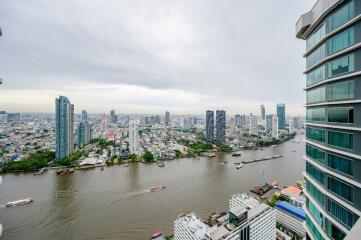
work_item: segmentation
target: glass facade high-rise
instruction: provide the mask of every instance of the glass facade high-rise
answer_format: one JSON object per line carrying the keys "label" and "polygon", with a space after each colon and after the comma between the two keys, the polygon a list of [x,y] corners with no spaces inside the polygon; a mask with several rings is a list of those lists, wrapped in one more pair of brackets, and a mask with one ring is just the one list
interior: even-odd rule
{"label": "glass facade high-rise", "polygon": [[74,105],[72,105],[67,97],[61,96],[55,100],[56,105],[55,124],[56,155],[57,159],[66,157],[70,155],[74,150]]}
{"label": "glass facade high-rise", "polygon": [[217,144],[224,145],[226,142],[226,112],[223,110],[217,110],[216,113],[216,140]]}
{"label": "glass facade high-rise", "polygon": [[83,146],[87,144],[91,141],[92,137],[92,131],[91,126],[88,121],[86,121],[84,120],[79,123],[77,131],[77,143],[78,147],[79,147]]}
{"label": "glass facade high-rise", "polygon": [[206,113],[206,129],[205,134],[206,140],[208,143],[212,143],[214,140],[214,111],[212,111],[208,110]]}
{"label": "glass facade high-rise", "polygon": [[[270,132],[272,131],[272,127],[273,121],[272,123],[273,117],[275,115],[269,114],[271,115],[266,115],[266,131]],[[278,129],[278,126],[277,127]]]}
{"label": "glass facade high-rise", "polygon": [[[304,157],[306,161],[306,170],[304,174],[306,181],[305,194],[307,198],[306,205],[307,218],[305,225],[308,239],[318,240],[329,239],[341,240],[346,238],[361,214],[361,74],[361,0],[319,0],[310,12],[303,15],[297,23],[297,37],[306,41],[306,146],[306,153]],[[357,239],[361,239],[360,235]]]}
{"label": "glass facade high-rise", "polygon": [[115,113],[115,110],[111,110],[110,115],[110,122],[111,124],[115,124],[117,121],[117,117]]}
{"label": "glass facade high-rise", "polygon": [[277,110],[278,124],[278,128],[281,129],[285,129],[286,120],[285,111],[285,104],[277,104]]}

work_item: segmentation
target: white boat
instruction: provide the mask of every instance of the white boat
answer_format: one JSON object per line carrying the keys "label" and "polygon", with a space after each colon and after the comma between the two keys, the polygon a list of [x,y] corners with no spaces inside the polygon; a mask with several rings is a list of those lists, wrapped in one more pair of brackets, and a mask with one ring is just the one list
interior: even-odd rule
{"label": "white boat", "polygon": [[236,169],[240,169],[244,166],[242,165],[238,165],[237,164]]}
{"label": "white boat", "polygon": [[32,202],[34,201],[30,198],[25,198],[27,199],[23,199],[19,200],[6,203],[5,207],[6,205],[6,207],[10,207],[22,205],[31,203]]}

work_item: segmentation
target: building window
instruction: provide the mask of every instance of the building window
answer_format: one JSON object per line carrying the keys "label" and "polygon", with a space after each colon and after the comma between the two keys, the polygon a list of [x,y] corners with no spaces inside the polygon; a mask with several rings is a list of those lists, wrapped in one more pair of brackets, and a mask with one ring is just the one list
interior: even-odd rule
{"label": "building window", "polygon": [[323,164],[325,163],[325,152],[319,149],[314,147],[311,145],[307,144],[306,147],[306,155],[311,158],[318,161],[319,162]]}
{"label": "building window", "polygon": [[354,29],[352,28],[350,28],[341,33],[342,34],[337,35],[329,40],[328,43],[328,54],[332,54],[342,50],[354,44],[355,40]]}
{"label": "building window", "polygon": [[321,81],[325,79],[326,77],[326,67],[327,66],[323,65],[308,73],[306,77],[307,79],[307,86],[308,86]]}
{"label": "building window", "polygon": [[324,239],[320,233],[317,228],[313,223],[309,217],[307,215],[306,220],[306,224],[308,228],[312,233],[315,239],[318,240],[324,240]]}
{"label": "building window", "polygon": [[310,182],[307,179],[306,181],[306,186],[307,192],[309,192],[314,199],[322,206],[324,206],[324,196],[322,192],[318,189]]}
{"label": "building window", "polygon": [[321,87],[313,90],[307,91],[307,103],[314,103],[321,102],[325,101],[326,92],[326,88],[325,87]]}
{"label": "building window", "polygon": [[320,183],[323,185],[324,185],[324,173],[317,168],[311,164],[307,162],[306,165],[306,170],[308,174],[309,174]]}
{"label": "building window", "polygon": [[326,219],[325,223],[325,227],[327,234],[331,239],[336,240],[343,240],[346,236],[346,234],[339,229],[331,222],[327,219]]}
{"label": "building window", "polygon": [[353,202],[353,187],[345,183],[330,176],[328,178],[328,189],[341,197],[351,202]]}
{"label": "building window", "polygon": [[306,137],[309,139],[315,140],[321,142],[325,142],[325,130],[316,128],[307,127],[306,130]]}
{"label": "building window", "polygon": [[327,87],[327,99],[330,100],[349,99],[354,97],[354,82],[353,80],[351,81],[344,82],[332,84]]}
{"label": "building window", "polygon": [[309,199],[308,197],[306,200],[306,206],[309,211],[316,220],[320,226],[323,226],[323,216],[317,208]]}
{"label": "building window", "polygon": [[306,60],[306,64],[307,68],[311,67],[312,66],[320,61],[326,57],[326,44],[323,44],[320,46],[308,56],[307,56]]}
{"label": "building window", "polygon": [[328,17],[326,21],[327,27],[327,33],[328,33],[336,29],[347,22],[354,17],[354,1],[350,1],[350,2],[346,4],[342,7],[338,9]]}
{"label": "building window", "polygon": [[326,28],[325,24],[322,24],[319,29],[312,34],[306,41],[307,49],[308,50],[315,46],[326,34]]}
{"label": "building window", "polygon": [[335,170],[351,176],[353,176],[353,161],[330,153],[328,153],[328,166],[333,169]]}
{"label": "building window", "polygon": [[355,215],[350,211],[345,208],[334,201],[330,199],[328,199],[327,202],[327,210],[330,214],[336,218],[341,222],[347,226],[347,227],[352,228],[358,218],[357,215]]}
{"label": "building window", "polygon": [[339,123],[353,123],[354,121],[354,109],[351,107],[336,107],[332,108],[328,108],[327,113],[328,111],[328,122]]}
{"label": "building window", "polygon": [[352,54],[350,55],[344,56],[336,59],[328,63],[328,67],[329,71],[328,77],[331,77],[346,73],[354,71],[354,55]]}
{"label": "building window", "polygon": [[328,134],[328,144],[338,147],[348,149],[353,149],[353,134],[351,134],[343,132],[335,132],[329,131]]}
{"label": "building window", "polygon": [[307,109],[306,117],[307,121],[311,121],[324,122],[326,118],[325,117],[325,108],[314,108],[312,109]]}

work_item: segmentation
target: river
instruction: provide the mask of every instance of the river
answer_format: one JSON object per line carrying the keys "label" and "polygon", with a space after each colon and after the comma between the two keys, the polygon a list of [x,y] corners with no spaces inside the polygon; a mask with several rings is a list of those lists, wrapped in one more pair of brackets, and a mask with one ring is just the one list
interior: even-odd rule
{"label": "river", "polygon": [[[2,174],[3,182],[0,186],[0,203],[31,197],[35,201],[31,204],[10,208],[0,207],[0,222],[3,226],[3,233],[2,240],[25,239],[51,239],[55,240],[86,239],[147,240],[152,232],[161,231],[166,235],[173,233],[173,221],[181,213],[192,211],[204,218],[214,211],[223,211],[227,210],[229,196],[235,193],[249,192],[250,188],[260,182],[264,170],[265,181],[277,180],[281,186],[292,184],[301,179],[305,166],[305,162],[302,158],[304,150],[303,134],[295,137],[300,142],[287,142],[275,148],[271,147],[255,151],[242,151],[242,157],[233,157],[229,154],[219,154],[216,158],[186,159],[179,159],[166,162],[165,168],[160,168],[155,164],[133,163],[127,168],[120,166],[107,167],[103,172],[99,168],[82,171],[76,171],[73,175],[57,176],[55,170],[49,170],[39,177],[32,174]],[[284,157],[267,161],[245,165],[242,169],[236,170],[234,161],[247,160],[281,153]],[[166,189],[159,192],[149,192],[149,186],[166,185]],[[228,161],[227,165],[222,163]]]}

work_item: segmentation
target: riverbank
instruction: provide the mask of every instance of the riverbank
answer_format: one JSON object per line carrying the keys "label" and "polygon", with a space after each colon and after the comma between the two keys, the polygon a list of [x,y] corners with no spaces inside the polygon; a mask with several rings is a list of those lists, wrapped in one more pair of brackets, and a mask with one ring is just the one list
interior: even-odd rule
{"label": "riverbank", "polygon": [[[9,173],[34,173],[45,167],[48,168],[55,168],[77,167],[75,163],[80,157],[88,155],[86,153],[81,151],[77,151],[68,157],[60,160],[55,160],[55,154],[51,152],[42,152],[31,155],[27,160],[20,161],[14,162],[9,163],[0,168],[0,174]],[[196,157],[210,157],[212,158],[216,156],[215,154],[223,153],[227,154],[231,153],[233,149],[227,148],[223,152],[221,148],[215,148],[210,144],[194,143],[196,144],[184,143],[185,144],[192,149],[190,154],[176,154],[176,156],[171,158],[161,158],[154,160],[153,155],[146,161],[142,158],[138,158],[122,159],[119,157],[111,158],[111,160],[107,160],[107,166],[114,166],[132,162],[136,162],[155,163],[159,160],[164,161],[170,161],[172,160]],[[243,151],[253,151],[262,150],[268,147],[276,147],[294,139],[295,135],[292,134],[287,137],[287,141],[280,142],[279,144],[273,145],[268,144],[265,146],[256,146],[249,148],[245,147],[240,149]]]}

